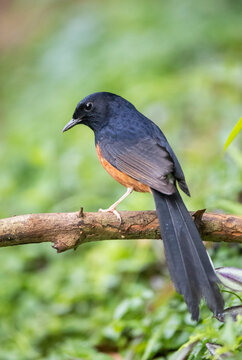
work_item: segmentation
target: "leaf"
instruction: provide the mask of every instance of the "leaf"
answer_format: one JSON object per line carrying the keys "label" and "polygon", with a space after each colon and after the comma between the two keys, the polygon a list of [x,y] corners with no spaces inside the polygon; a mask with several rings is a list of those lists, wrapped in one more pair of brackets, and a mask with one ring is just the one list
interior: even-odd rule
{"label": "leaf", "polygon": [[234,127],[231,132],[225,144],[224,149],[225,151],[234,139],[239,133],[242,128],[242,118],[240,118],[240,119]]}
{"label": "leaf", "polygon": [[130,313],[136,312],[142,309],[143,304],[143,300],[142,299],[138,297],[133,297],[135,298],[127,299],[126,299],[119,304],[115,311],[114,315],[114,319],[117,320],[118,320],[124,317],[126,314],[132,312]]}
{"label": "leaf", "polygon": [[229,317],[233,318],[231,319],[235,321],[239,315],[242,316],[242,306],[234,306],[229,308],[228,308],[223,311],[224,312],[215,316],[217,320],[221,321],[219,322],[224,322],[228,316]]}
{"label": "leaf", "polygon": [[209,343],[206,343],[206,346],[212,356],[216,356],[214,357],[218,360],[222,360],[222,359],[231,357],[231,353],[224,353],[220,355],[218,355],[217,350],[221,349],[223,347],[220,345],[211,343],[207,342]]}
{"label": "leaf", "polygon": [[242,269],[234,267],[221,267],[216,269],[216,273],[218,277],[224,286],[234,291],[242,292]]}
{"label": "leaf", "polygon": [[195,342],[190,342],[185,346],[183,346],[176,352],[171,356],[171,360],[185,360],[187,359],[189,354],[190,354],[192,350],[198,342],[199,341],[193,341]]}
{"label": "leaf", "polygon": [[154,333],[151,337],[148,342],[141,360],[147,360],[151,358],[157,351],[160,348],[161,344],[161,339],[160,341],[162,331],[163,331],[162,327],[159,327]]}

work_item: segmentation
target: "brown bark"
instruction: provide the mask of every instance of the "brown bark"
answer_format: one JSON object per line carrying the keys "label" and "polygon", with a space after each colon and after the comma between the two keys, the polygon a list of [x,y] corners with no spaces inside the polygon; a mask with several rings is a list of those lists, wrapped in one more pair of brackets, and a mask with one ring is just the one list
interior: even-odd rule
{"label": "brown bark", "polygon": [[[55,249],[60,252],[70,249],[87,242],[94,241],[117,239],[159,239],[160,235],[159,226],[155,211],[142,211],[134,212],[130,211],[120,212],[122,219],[122,224],[120,225],[116,217],[110,213],[83,213],[81,208],[80,212],[68,213],[56,213],[34,214],[16,216],[0,220],[0,247],[33,243],[52,242]],[[200,211],[193,214],[203,240],[218,242],[222,241],[242,243],[242,216],[208,213],[204,213]]]}

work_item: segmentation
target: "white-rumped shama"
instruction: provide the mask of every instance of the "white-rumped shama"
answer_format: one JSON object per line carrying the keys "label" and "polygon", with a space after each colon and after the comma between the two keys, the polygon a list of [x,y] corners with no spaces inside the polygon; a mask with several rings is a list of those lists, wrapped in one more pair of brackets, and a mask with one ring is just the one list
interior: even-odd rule
{"label": "white-rumped shama", "polygon": [[182,294],[194,321],[199,318],[199,305],[201,298],[205,299],[208,306],[215,315],[223,312],[224,302],[217,283],[219,282],[210,259],[200,237],[197,229],[177,189],[177,184],[189,197],[190,195],[182,169],[172,149],[160,128],[142,114],[129,102],[120,96],[106,92],[99,92],[90,95],[79,102],[76,108],[71,121],[64,127],[63,132],[78,124],[85,124],[94,131],[97,154],[102,165],[112,177],[127,188],[126,193],[106,211],[111,211],[119,217],[116,207],[121,201],[133,191],[146,192],[152,193],[154,198],[169,271],[177,291]]}

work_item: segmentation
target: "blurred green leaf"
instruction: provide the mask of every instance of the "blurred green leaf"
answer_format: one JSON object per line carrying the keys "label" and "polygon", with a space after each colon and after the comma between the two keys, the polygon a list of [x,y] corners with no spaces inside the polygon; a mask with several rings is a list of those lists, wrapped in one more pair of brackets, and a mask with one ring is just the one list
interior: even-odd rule
{"label": "blurred green leaf", "polygon": [[231,143],[234,139],[239,133],[242,129],[242,118],[240,118],[240,119],[234,127],[231,132],[225,144],[224,149],[226,150]]}

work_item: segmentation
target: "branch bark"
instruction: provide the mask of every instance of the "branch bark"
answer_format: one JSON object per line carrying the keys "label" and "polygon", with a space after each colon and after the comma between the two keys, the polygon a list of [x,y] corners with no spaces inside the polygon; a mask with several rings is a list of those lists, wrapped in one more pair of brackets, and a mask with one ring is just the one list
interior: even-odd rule
{"label": "branch bark", "polygon": [[[155,211],[144,211],[134,212],[130,211],[120,212],[122,219],[121,226],[115,215],[108,213],[83,213],[82,208],[80,212],[66,213],[56,213],[34,214],[16,216],[0,220],[0,247],[34,243],[52,242],[55,249],[60,252],[76,247],[84,243],[94,241],[117,239],[160,239],[160,233],[158,220]],[[195,219],[203,240],[217,242],[221,241],[242,243],[242,216],[208,213],[203,213],[203,210],[195,213],[191,213]]]}

